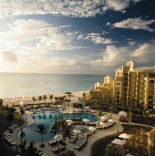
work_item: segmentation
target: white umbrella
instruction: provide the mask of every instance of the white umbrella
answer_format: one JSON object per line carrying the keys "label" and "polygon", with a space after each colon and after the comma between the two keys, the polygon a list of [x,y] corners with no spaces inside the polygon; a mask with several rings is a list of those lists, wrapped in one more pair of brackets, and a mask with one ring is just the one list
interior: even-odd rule
{"label": "white umbrella", "polygon": [[101,122],[98,124],[104,127],[107,127],[107,124],[102,122]]}
{"label": "white umbrella", "polygon": [[115,121],[112,119],[107,120],[112,123]]}
{"label": "white umbrella", "polygon": [[54,138],[56,141],[60,141],[63,140],[63,137],[60,133],[59,135],[55,135]]}
{"label": "white umbrella", "polygon": [[83,119],[84,122],[90,122],[90,120],[88,119]]}
{"label": "white umbrella", "polygon": [[21,101],[20,100],[19,105],[22,105],[22,107],[24,103],[25,102]]}
{"label": "white umbrella", "polygon": [[123,133],[119,135],[119,138],[128,139],[130,139],[132,135],[125,133]]}
{"label": "white umbrella", "polygon": [[118,139],[114,139],[111,143],[121,145],[121,146],[125,144],[126,142],[126,141]]}
{"label": "white umbrella", "polygon": [[68,123],[73,123],[73,121],[69,119],[65,121]]}
{"label": "white umbrella", "polygon": [[127,113],[124,111],[120,111],[119,114],[119,116],[126,117],[127,117]]}
{"label": "white umbrella", "polygon": [[96,128],[94,127],[90,127],[88,128],[90,131],[94,131],[92,132],[96,131]]}
{"label": "white umbrella", "polygon": [[74,129],[73,132],[77,134],[81,133],[81,130],[77,129]]}
{"label": "white umbrella", "polygon": [[73,123],[67,123],[68,126],[72,124]]}
{"label": "white umbrella", "polygon": [[103,116],[101,117],[100,118],[101,121],[106,121],[107,120],[107,116]]}

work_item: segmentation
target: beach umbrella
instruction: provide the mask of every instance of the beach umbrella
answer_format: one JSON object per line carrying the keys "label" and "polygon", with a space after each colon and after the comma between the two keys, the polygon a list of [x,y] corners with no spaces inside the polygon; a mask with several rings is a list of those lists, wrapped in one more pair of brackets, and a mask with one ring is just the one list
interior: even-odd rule
{"label": "beach umbrella", "polygon": [[23,106],[24,102],[22,101],[20,101],[19,104],[21,106]]}
{"label": "beach umbrella", "polygon": [[115,121],[112,119],[110,119],[107,121],[113,123]]}
{"label": "beach umbrella", "polygon": [[88,119],[83,119],[84,122],[90,122],[90,120]]}
{"label": "beach umbrella", "polygon": [[74,129],[73,132],[77,134],[81,133],[81,130],[77,129]]}
{"label": "beach umbrella", "polygon": [[93,132],[97,130],[96,129],[95,127],[89,127],[88,129]]}
{"label": "beach umbrella", "polygon": [[62,134],[57,134],[59,135],[55,135],[54,138],[56,141],[60,141],[64,139],[63,138]]}
{"label": "beach umbrella", "polygon": [[73,121],[69,119],[65,121],[68,123],[73,123]]}
{"label": "beach umbrella", "polygon": [[67,123],[68,126],[72,124],[73,123]]}
{"label": "beach umbrella", "polygon": [[130,139],[132,135],[125,133],[123,133],[119,135],[119,138],[128,139]]}
{"label": "beach umbrella", "polygon": [[126,142],[126,141],[118,139],[114,139],[111,143],[123,146]]}
{"label": "beach umbrella", "polygon": [[98,124],[104,127],[107,127],[107,124],[102,122],[101,122]]}
{"label": "beach umbrella", "polygon": [[124,111],[120,111],[119,114],[119,116],[126,117],[127,117],[127,113]]}
{"label": "beach umbrella", "polygon": [[107,120],[107,116],[103,116],[99,118],[101,119],[100,120],[104,122],[105,121]]}

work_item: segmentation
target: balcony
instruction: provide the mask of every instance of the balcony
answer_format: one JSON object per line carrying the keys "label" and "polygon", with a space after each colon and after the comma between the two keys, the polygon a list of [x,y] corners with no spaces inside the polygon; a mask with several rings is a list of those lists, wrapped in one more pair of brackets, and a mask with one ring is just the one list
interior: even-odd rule
{"label": "balcony", "polygon": [[152,91],[148,92],[149,95],[154,96],[154,92]]}
{"label": "balcony", "polygon": [[149,85],[149,87],[148,85],[149,89],[154,89],[154,85]]}

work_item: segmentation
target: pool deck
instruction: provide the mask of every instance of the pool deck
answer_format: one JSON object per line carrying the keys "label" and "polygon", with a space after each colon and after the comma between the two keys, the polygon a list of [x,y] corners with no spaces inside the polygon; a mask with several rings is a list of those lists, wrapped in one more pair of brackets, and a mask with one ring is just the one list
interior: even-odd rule
{"label": "pool deck", "polygon": [[[115,120],[116,124],[115,124],[110,128],[102,130],[98,130],[91,136],[88,139],[87,145],[80,151],[75,150],[74,148],[75,144],[69,143],[67,138],[65,142],[67,143],[67,147],[66,145],[67,150],[73,150],[76,154],[76,156],[90,156],[91,154],[91,148],[94,143],[98,140],[105,137],[106,136],[119,133],[118,132],[118,131],[121,132],[123,131],[123,126],[122,128],[121,124],[118,119],[119,118],[118,115],[113,114],[112,117]],[[47,142],[44,142],[45,146],[45,148],[40,148],[40,143],[35,143],[35,146],[39,149],[43,151],[43,153],[44,153],[48,156],[57,155],[52,152],[52,149],[56,147],[57,146],[53,146],[53,147],[48,144],[49,141],[45,141]],[[24,116],[24,117],[27,122],[22,126],[25,127],[29,125],[31,125],[35,122],[34,121],[31,117],[32,112],[28,111],[27,110]],[[15,129],[11,135],[11,139],[12,139],[18,143],[16,144],[20,144],[20,140],[18,136],[17,135],[20,130],[20,127],[19,127]],[[73,113],[73,108],[71,107],[69,108],[68,108],[61,112],[68,113]],[[108,112],[107,115],[108,113],[110,117],[110,115]],[[79,136],[80,138],[80,135]]]}

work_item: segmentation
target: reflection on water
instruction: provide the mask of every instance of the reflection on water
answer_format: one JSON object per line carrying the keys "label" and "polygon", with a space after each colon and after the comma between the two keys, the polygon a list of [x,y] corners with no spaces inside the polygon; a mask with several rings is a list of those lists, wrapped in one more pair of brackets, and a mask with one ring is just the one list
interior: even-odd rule
{"label": "reflection on water", "polygon": [[[36,125],[40,124],[44,124],[48,131],[47,132],[43,137],[45,142],[51,139],[52,139],[54,134],[50,132],[50,126],[56,121],[54,120],[59,120],[74,119],[87,119],[91,122],[93,122],[97,121],[98,117],[95,115],[90,114],[92,113],[82,113],[72,114],[56,112],[44,111],[46,112],[41,112],[32,114],[32,118],[35,120],[35,124],[32,125],[28,127],[23,128],[23,132],[26,134],[26,140],[31,141],[40,142],[41,140],[40,134],[37,133],[35,129],[36,129]],[[84,131],[85,133],[86,129],[82,127],[84,126],[80,126],[76,128],[79,128],[83,133]]]}

